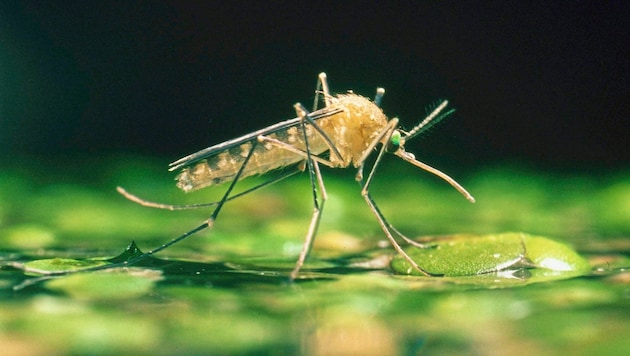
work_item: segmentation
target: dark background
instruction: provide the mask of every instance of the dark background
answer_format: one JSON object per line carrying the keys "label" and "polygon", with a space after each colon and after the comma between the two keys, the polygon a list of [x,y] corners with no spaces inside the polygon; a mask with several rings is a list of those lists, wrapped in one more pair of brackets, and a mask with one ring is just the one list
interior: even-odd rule
{"label": "dark background", "polygon": [[292,104],[299,101],[310,107],[318,73],[326,70],[333,92],[349,90],[372,97],[376,86],[385,86],[384,111],[391,116],[399,116],[407,129],[423,117],[426,105],[447,97],[458,110],[454,117],[422,139],[412,142],[408,149],[436,166],[460,165],[469,168],[511,162],[545,168],[596,170],[602,168],[628,168],[629,157],[629,12],[625,1],[580,1],[410,2],[258,2],[214,1],[192,2],[140,1],[26,1],[0,4],[0,150],[8,155],[89,155],[94,157],[122,153],[157,155],[172,159],[294,116]]}

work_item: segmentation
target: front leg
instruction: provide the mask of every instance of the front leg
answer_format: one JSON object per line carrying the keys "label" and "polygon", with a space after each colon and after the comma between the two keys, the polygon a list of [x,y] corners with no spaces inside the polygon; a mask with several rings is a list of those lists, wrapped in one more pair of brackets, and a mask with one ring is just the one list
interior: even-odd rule
{"label": "front leg", "polygon": [[[361,186],[361,194],[368,206],[375,216],[379,224],[390,242],[396,251],[408,261],[412,267],[427,276],[431,276],[431,273],[421,268],[401,247],[393,236],[392,231],[397,235],[407,242],[417,246],[417,244],[397,231],[386,219],[374,201],[369,192],[369,188],[375,174],[377,168],[387,148],[387,144],[394,133],[398,120],[394,117],[388,124],[377,136],[364,152],[360,160],[356,178]],[[371,152],[379,142],[384,142],[366,180],[363,180],[363,170],[365,161]]]}
{"label": "front leg", "polygon": [[[304,157],[310,180],[313,203],[313,214],[306,234],[304,243],[294,268],[289,275],[292,280],[296,278],[308,255],[311,249],[319,224],[324,205],[327,198],[327,194],[322,176],[319,167],[319,162],[334,168],[334,166],[331,162],[313,154],[309,144],[309,139],[306,128],[306,123],[316,126],[316,123],[309,117],[307,111],[299,104],[295,105],[297,115],[301,118],[300,123],[302,131],[305,149],[301,149],[290,144],[271,137],[262,135],[258,137],[258,141],[268,143],[296,154]],[[325,135],[321,129],[317,131]],[[318,189],[319,188],[320,195],[318,198]]]}

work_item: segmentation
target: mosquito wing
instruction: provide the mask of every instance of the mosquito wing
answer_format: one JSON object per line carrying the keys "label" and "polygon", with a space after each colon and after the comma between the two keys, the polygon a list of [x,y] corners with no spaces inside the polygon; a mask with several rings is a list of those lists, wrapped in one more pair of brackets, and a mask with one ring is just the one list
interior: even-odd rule
{"label": "mosquito wing", "polygon": [[[240,179],[254,175],[263,174],[271,170],[291,165],[302,161],[304,157],[269,143],[256,144],[258,136],[266,136],[291,145],[301,150],[305,150],[304,134],[300,125],[300,118],[289,119],[248,134],[207,148],[172,162],[169,166],[169,171],[184,168],[176,178],[178,187],[187,192],[230,181],[234,178],[251,150],[254,150],[247,166],[243,168]],[[308,124],[306,127],[309,138],[309,148],[313,154],[319,154],[325,151],[328,147],[320,136],[315,134]],[[327,107],[314,112],[309,115],[313,120],[319,120],[341,112],[342,108],[334,107]]]}

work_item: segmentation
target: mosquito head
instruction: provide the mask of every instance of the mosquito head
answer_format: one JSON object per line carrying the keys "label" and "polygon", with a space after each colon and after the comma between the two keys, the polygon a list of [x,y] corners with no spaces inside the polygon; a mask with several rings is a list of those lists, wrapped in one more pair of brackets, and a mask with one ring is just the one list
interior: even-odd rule
{"label": "mosquito head", "polygon": [[[462,194],[469,201],[474,203],[475,199],[469,192],[453,179],[446,174],[422,162],[418,161],[412,153],[405,151],[404,146],[406,142],[420,133],[424,132],[439,122],[453,113],[455,109],[444,111],[449,102],[445,100],[438,105],[429,113],[425,119],[408,132],[398,129],[394,130],[390,136],[386,148],[387,152],[390,152],[415,166],[431,173],[439,177],[447,182]],[[394,120],[399,121],[396,118]]]}
{"label": "mosquito head", "polygon": [[390,153],[394,153],[400,150],[404,150],[404,138],[399,130],[395,129],[392,133],[389,138],[389,141],[387,142],[386,151]]}

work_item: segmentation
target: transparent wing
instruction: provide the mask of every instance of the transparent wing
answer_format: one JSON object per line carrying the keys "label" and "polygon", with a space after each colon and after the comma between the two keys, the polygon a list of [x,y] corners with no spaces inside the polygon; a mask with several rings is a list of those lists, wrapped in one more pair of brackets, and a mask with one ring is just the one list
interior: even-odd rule
{"label": "transparent wing", "polygon": [[[173,171],[184,167],[192,165],[197,162],[225,151],[242,145],[257,139],[261,135],[267,135],[283,131],[300,124],[300,118],[293,118],[295,119],[286,120],[231,140],[226,141],[199,151],[179,159],[169,164],[169,171]],[[327,107],[310,113],[310,117],[314,120],[325,118],[343,111],[338,107]]]}

